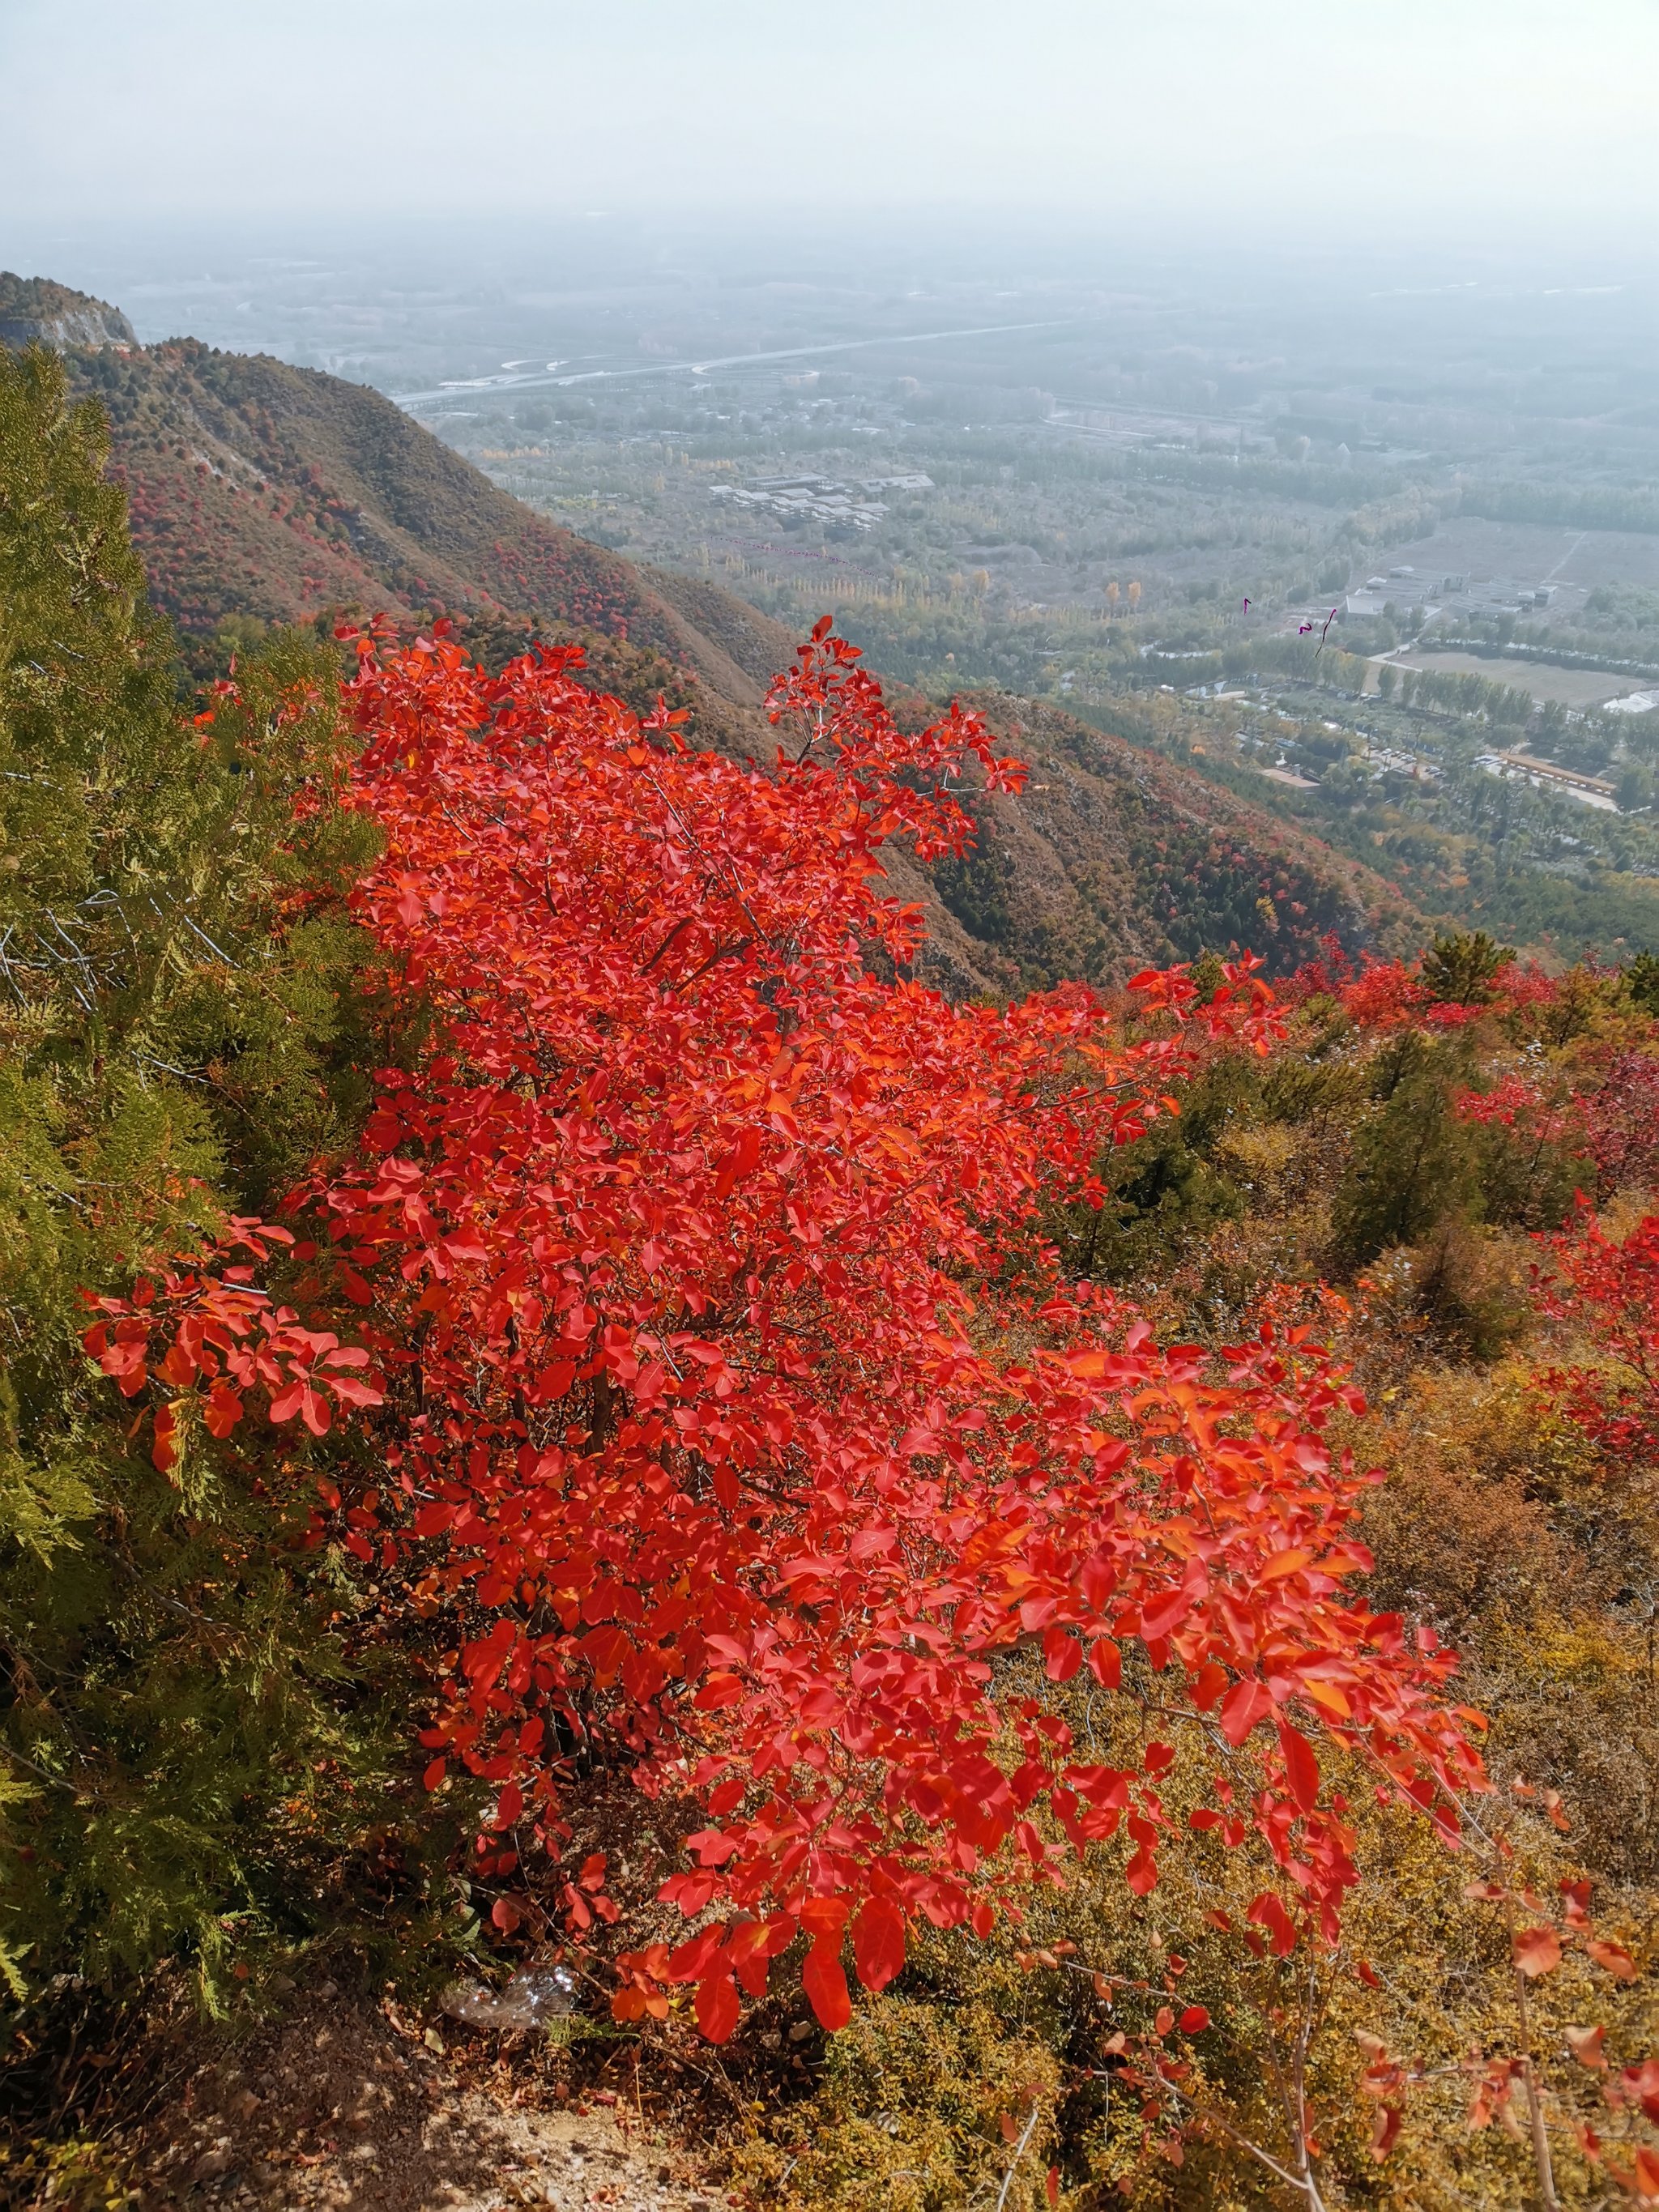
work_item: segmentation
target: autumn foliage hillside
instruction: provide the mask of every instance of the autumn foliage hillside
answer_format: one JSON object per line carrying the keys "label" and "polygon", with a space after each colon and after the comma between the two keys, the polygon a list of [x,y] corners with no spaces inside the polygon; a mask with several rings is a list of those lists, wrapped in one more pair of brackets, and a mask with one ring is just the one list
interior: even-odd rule
{"label": "autumn foliage hillside", "polygon": [[1292,863],[1141,813],[1135,834],[1199,882],[1218,934],[1252,906],[1288,975],[1228,946],[1123,980],[949,998],[918,974],[927,921],[889,860],[988,901],[986,824],[1083,769],[1050,726],[1033,769],[967,706],[902,718],[826,621],[775,675],[762,762],[696,746],[686,709],[596,690],[568,647],[482,665],[446,630],[356,625],[337,653],[281,641],[182,711],[104,466],[103,428],[40,350],[0,364],[3,1109],[0,1919],[14,2108],[56,2116],[100,2006],[125,2019],[189,1975],[206,2007],[246,2016],[325,1957],[411,2006],[457,1975],[474,2026],[516,1969],[558,1965],[580,2035],[525,2063],[524,2094],[699,2097],[739,2202],[818,2207],[1591,2204],[1659,2203],[1653,1674],[1659,1390],[1659,981],[1649,963],[1550,976],[1473,935],[1407,960],[1369,957]]}
{"label": "autumn foliage hillside", "polygon": [[157,606],[188,635],[205,639],[228,623],[245,638],[264,624],[295,624],[343,608],[387,611],[405,622],[447,613],[524,632],[526,627],[620,640],[700,672],[719,695],[752,706],[763,689],[726,647],[752,661],[766,621],[749,610],[717,609],[726,643],[714,642],[624,561],[530,513],[374,390],[263,356],[222,353],[186,338],[145,349],[117,311],[60,284],[0,277],[0,343],[19,347],[34,337],[66,349],[79,389],[97,394],[112,421],[113,473],[127,489],[129,518]]}

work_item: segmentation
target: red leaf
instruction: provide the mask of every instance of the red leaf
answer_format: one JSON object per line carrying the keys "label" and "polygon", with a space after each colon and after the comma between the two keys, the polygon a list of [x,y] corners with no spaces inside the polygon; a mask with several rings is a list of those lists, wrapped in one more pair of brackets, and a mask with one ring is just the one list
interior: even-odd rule
{"label": "red leaf", "polygon": [[814,1896],[804,1900],[799,1909],[799,1923],[805,1932],[815,1938],[838,1947],[852,1909],[849,1900],[842,1896]]}
{"label": "red leaf", "polygon": [[1142,1607],[1139,1633],[1143,1642],[1164,1641],[1187,1618],[1193,1607],[1193,1593],[1183,1583]]}
{"label": "red leaf", "polygon": [[720,1972],[698,1983],[695,2000],[695,2012],[700,2031],[711,2043],[722,2044],[729,2039],[738,2026],[740,2014],[740,2001],[736,1984],[730,1972]]}
{"label": "red leaf", "polygon": [[1246,1912],[1247,1920],[1266,1929],[1275,1954],[1281,1957],[1288,1956],[1297,1945],[1297,1930],[1281,1899],[1273,1893],[1262,1893],[1253,1900]]}
{"label": "red leaf", "polygon": [[1272,1699],[1264,1684],[1251,1678],[1237,1682],[1222,1702],[1219,1715],[1220,1726],[1226,1741],[1236,1747],[1242,1745],[1255,1726],[1273,1711]]}
{"label": "red leaf", "polygon": [[902,1970],[906,1952],[906,1926],[904,1912],[896,1904],[886,1899],[870,1899],[861,1907],[853,1923],[852,1936],[854,1961],[860,1980],[869,1990],[878,1994]]}
{"label": "red leaf", "polygon": [[817,2018],[827,2032],[835,2033],[846,2027],[851,2017],[850,1995],[836,1947],[821,1940],[811,1946],[803,1966],[802,1985]]}
{"label": "red leaf", "polygon": [[737,1182],[753,1172],[759,1164],[761,1156],[761,1136],[758,1129],[751,1127],[743,1131],[736,1144],[722,1162],[717,1176],[714,1194],[717,1201],[723,1201],[730,1194]]}
{"label": "red leaf", "polygon": [[210,1393],[204,1407],[204,1421],[210,1434],[222,1440],[228,1437],[244,1413],[243,1401],[237,1393],[223,1383],[218,1383]]}
{"label": "red leaf", "polygon": [[327,1378],[330,1389],[343,1403],[360,1407],[371,1408],[385,1404],[385,1395],[373,1385],[350,1376],[331,1373]]}
{"label": "red leaf", "polygon": [[270,1419],[276,1423],[285,1423],[299,1413],[307,1393],[306,1386],[300,1382],[295,1382],[271,1399],[269,1409]]}
{"label": "red leaf", "polygon": [[1043,1641],[1045,1670],[1049,1679],[1062,1684],[1077,1673],[1082,1662],[1083,1650],[1075,1637],[1058,1626],[1052,1626],[1045,1632]]}
{"label": "red leaf", "polygon": [[1058,2207],[1060,2191],[1060,2174],[1057,2166],[1051,2166],[1048,2170],[1045,2178],[1045,2194],[1047,2202],[1051,2208]]}
{"label": "red leaf", "polygon": [[1317,1802],[1319,1771],[1314,1751],[1299,1731],[1281,1720],[1279,1728],[1279,1742],[1285,1765],[1287,1778],[1293,1799],[1303,1813],[1312,1812]]}
{"label": "red leaf", "polygon": [[1183,2034],[1194,2035],[1201,2033],[1210,2026],[1210,2015],[1206,2009],[1200,2005],[1186,2008],[1181,2014],[1179,2025]]}
{"label": "red leaf", "polygon": [[666,1956],[660,1968],[662,1978],[677,1983],[701,1980],[708,1974],[713,1961],[724,1948],[726,1932],[725,1923],[718,1923],[701,1931]]}
{"label": "red leaf", "polygon": [[1638,2100],[1645,2116],[1656,2124],[1659,2124],[1659,2060],[1650,2058],[1638,2066],[1626,2067],[1621,2070],[1620,2083],[1626,2093]]}

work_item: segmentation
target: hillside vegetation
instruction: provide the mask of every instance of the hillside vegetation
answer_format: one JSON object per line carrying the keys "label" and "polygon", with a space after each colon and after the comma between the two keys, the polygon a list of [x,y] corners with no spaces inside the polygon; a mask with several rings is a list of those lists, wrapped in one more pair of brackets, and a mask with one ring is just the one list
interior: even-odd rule
{"label": "hillside vegetation", "polygon": [[[771,686],[767,766],[695,741],[704,686],[639,714],[557,647],[481,665],[449,635],[270,637],[205,696],[179,697],[172,633],[148,606],[100,415],[38,348],[0,357],[0,1911],[14,2195],[92,2206],[179,2195],[179,2146],[142,2136],[143,2090],[100,2086],[150,2017],[191,1997],[231,2036],[282,2010],[297,1981],[382,1999],[395,2032],[459,1977],[445,2036],[493,2050],[503,2095],[648,2103],[696,2132],[739,2203],[831,2209],[1583,2206],[1659,2202],[1653,1597],[1659,1574],[1659,981],[1651,961],[1549,975],[1478,933],[1442,937],[1420,958],[1367,956],[1410,917],[1286,829],[1246,845],[1247,807],[1048,708],[1004,735],[970,707],[898,712],[825,622]],[[298,2184],[335,2142],[325,2099],[300,2136],[188,2168],[219,2194]],[[988,986],[941,996],[918,980],[927,917],[891,897],[926,871]],[[494,1996],[531,1965],[565,1971],[558,2034],[495,2045]],[[1253,915],[1273,961],[1217,956]],[[1187,956],[1122,977],[1144,945]]]}

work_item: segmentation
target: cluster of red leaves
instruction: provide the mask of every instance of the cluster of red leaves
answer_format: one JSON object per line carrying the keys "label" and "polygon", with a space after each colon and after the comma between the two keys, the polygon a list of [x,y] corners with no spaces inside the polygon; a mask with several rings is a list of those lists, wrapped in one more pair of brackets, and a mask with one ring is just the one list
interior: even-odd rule
{"label": "cluster of red leaves", "polygon": [[1543,1369],[1534,1378],[1537,1387],[1591,1440],[1611,1470],[1651,1464],[1659,1451],[1659,1216],[1646,1215],[1620,1243],[1606,1235],[1586,1206],[1571,1231],[1546,1240],[1551,1256],[1551,1271],[1539,1273],[1534,1291],[1542,1310],[1589,1337],[1601,1356],[1595,1361]]}
{"label": "cluster of red leaves", "polygon": [[1561,1083],[1548,1090],[1537,1076],[1510,1072],[1486,1091],[1466,1091],[1456,1097],[1454,1108],[1462,1120],[1482,1126],[1500,1126],[1516,1132],[1534,1143],[1565,1146],[1575,1151],[1585,1151],[1585,1122],[1579,1099]]}
{"label": "cluster of red leaves", "polygon": [[1532,962],[1508,961],[1468,1003],[1438,997],[1418,962],[1378,960],[1367,954],[1353,962],[1334,936],[1327,936],[1319,958],[1301,966],[1279,988],[1285,1004],[1298,1006],[1315,996],[1333,999],[1361,1030],[1385,1032],[1414,1025],[1443,1030],[1462,1028],[1486,1015],[1501,1020],[1536,1018],[1557,1003],[1561,983]]}
{"label": "cluster of red leaves", "polygon": [[1652,1182],[1659,1170],[1659,1055],[1639,1046],[1589,1053],[1576,1070],[1542,1066],[1509,1073],[1487,1092],[1466,1091],[1455,1103],[1462,1118],[1486,1124],[1502,1123],[1531,1143],[1559,1146],[1595,1169],[1595,1183],[1604,1191]]}
{"label": "cluster of red leaves", "polygon": [[1595,1072],[1596,1080],[1583,1103],[1586,1148],[1595,1164],[1603,1188],[1608,1190],[1659,1181],[1659,1054],[1638,1047],[1620,1050],[1607,1057]]}
{"label": "cluster of red leaves", "polygon": [[[314,1437],[325,1436],[332,1425],[333,1402],[356,1410],[380,1407],[385,1399],[370,1374],[371,1355],[359,1346],[343,1346],[337,1334],[306,1328],[293,1308],[276,1305],[253,1279],[253,1266],[229,1262],[239,1249],[265,1261],[273,1245],[292,1245],[292,1234],[281,1227],[236,1217],[191,1265],[167,1268],[156,1278],[139,1277],[130,1298],[88,1297],[87,1303],[106,1316],[84,1332],[83,1346],[127,1398],[137,1398],[154,1380],[171,1387],[155,1406],[152,1459],[163,1473],[176,1462],[181,1422],[194,1413],[215,1437],[226,1439],[243,1417],[246,1394],[258,1393],[270,1419],[279,1425],[298,1418]],[[154,1349],[158,1335],[165,1346],[158,1357]]]}
{"label": "cluster of red leaves", "polygon": [[644,721],[574,681],[571,653],[532,653],[492,680],[442,639],[381,656],[367,637],[350,697],[365,738],[350,793],[385,842],[356,899],[425,1026],[416,1064],[383,1075],[363,1154],[295,1194],[385,1370],[377,1486],[350,1510],[352,1548],[406,1577],[416,1611],[452,1620],[427,1745],[433,1789],[453,1760],[500,1787],[494,1826],[554,1833],[560,1760],[585,1741],[625,1748],[642,1789],[701,1797],[709,1818],[664,1894],[702,1925],[686,1944],[624,1957],[619,2013],[654,2008],[667,1982],[693,1983],[704,2031],[726,2035],[775,1957],[805,1935],[806,1993],[826,2026],[848,2016],[842,1943],[871,1989],[898,1972],[913,1918],[981,1931],[1076,1851],[1124,1832],[1129,1886],[1145,1895],[1174,1824],[1159,1793],[1176,1748],[1151,1740],[1122,1767],[1083,1756],[1045,1683],[1119,1690],[1126,1660],[1160,1671],[1157,1704],[1207,1755],[1213,1788],[1194,1824],[1264,1844],[1281,1874],[1251,1940],[1284,1954],[1310,1927],[1330,1937],[1354,1872],[1343,1800],[1323,1787],[1316,1742],[1325,1733],[1370,1758],[1377,1786],[1455,1827],[1455,1796],[1484,1780],[1461,1713],[1443,1702],[1450,1658],[1349,1591],[1370,1563],[1352,1528],[1368,1477],[1326,1440],[1329,1416],[1357,1396],[1304,1331],[1272,1330],[1215,1363],[1192,1347],[1158,1348],[1132,1311],[1062,1284],[1039,1224],[1044,1200],[1100,1199],[1097,1164],[1160,1112],[1200,1032],[1250,1048],[1278,1034],[1271,1000],[1243,962],[1207,1006],[1182,974],[1141,976],[1132,1030],[1076,988],[1000,1011],[951,1006],[906,977],[920,917],[880,896],[879,848],[897,835],[924,857],[962,850],[972,825],[951,790],[970,760],[991,788],[1017,789],[1023,772],[960,710],[909,736],[826,624],[773,693],[786,743],[768,774],[686,748],[665,711]]}

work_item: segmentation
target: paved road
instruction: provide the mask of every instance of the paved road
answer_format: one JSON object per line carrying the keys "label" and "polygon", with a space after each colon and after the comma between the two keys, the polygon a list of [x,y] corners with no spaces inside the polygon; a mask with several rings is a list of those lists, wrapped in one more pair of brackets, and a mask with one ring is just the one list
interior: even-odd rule
{"label": "paved road", "polygon": [[945,340],[1061,328],[1073,318],[1054,320],[917,333],[889,334],[696,361],[672,360],[644,365],[564,372],[564,362],[550,364],[548,369],[521,375],[506,374],[451,382],[431,391],[392,395],[396,404],[410,411],[462,396],[568,387],[594,381],[627,380],[676,374],[703,376],[715,370],[771,362],[808,358],[883,345],[925,343]]}

